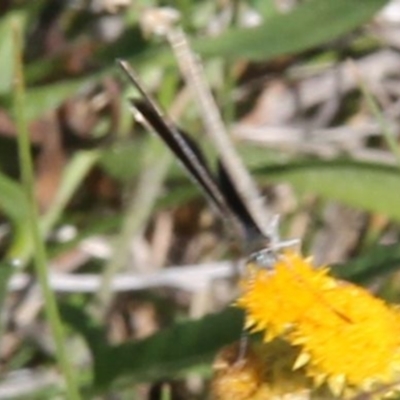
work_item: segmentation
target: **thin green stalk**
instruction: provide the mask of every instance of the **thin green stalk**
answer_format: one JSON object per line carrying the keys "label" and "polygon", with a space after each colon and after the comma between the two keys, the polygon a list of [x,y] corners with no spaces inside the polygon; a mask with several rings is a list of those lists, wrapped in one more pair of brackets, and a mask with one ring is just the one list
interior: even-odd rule
{"label": "thin green stalk", "polygon": [[97,149],[94,150],[89,150],[76,152],[75,154],[68,163],[63,173],[61,184],[57,192],[57,194],[49,210],[41,217],[40,224],[42,234],[45,238],[58,220],[63,211],[73,195],[84,180],[93,167],[98,161],[102,153]]}
{"label": "thin green stalk", "polygon": [[18,25],[14,25],[14,67],[15,67],[13,92],[14,92],[14,107],[18,138],[19,162],[21,170],[22,183],[28,202],[28,217],[26,222],[29,225],[35,250],[34,255],[34,262],[39,283],[44,298],[46,315],[50,326],[55,344],[56,356],[66,381],[66,390],[68,399],[75,400],[80,400],[80,395],[74,377],[73,370],[64,347],[65,341],[62,324],[54,295],[48,283],[47,257],[42,237],[40,231],[38,214],[34,190],[34,176],[29,134],[25,114],[25,88],[23,70],[21,32]]}
{"label": "thin green stalk", "polygon": [[370,110],[377,120],[382,132],[387,145],[390,150],[396,158],[398,166],[400,166],[400,148],[395,138],[395,136],[385,118],[383,113],[374,97],[368,87],[366,83],[362,78],[357,69],[356,71],[357,76],[360,90],[365,99]]}
{"label": "thin green stalk", "polygon": [[108,310],[113,294],[111,283],[115,275],[125,266],[128,259],[130,246],[133,237],[141,231],[150,217],[159,194],[164,180],[168,172],[172,157],[165,149],[163,145],[156,137],[149,139],[142,161],[142,173],[140,174],[138,183],[129,201],[127,208],[121,233],[115,248],[113,256],[104,269],[102,279],[102,283],[96,297],[93,309],[93,316],[99,320],[104,320]]}
{"label": "thin green stalk", "polygon": [[168,384],[164,384],[162,387],[161,396],[160,400],[170,400],[172,399],[171,386]]}
{"label": "thin green stalk", "polygon": [[[221,86],[221,91],[220,96],[222,107],[223,116],[225,123],[228,127],[234,122],[235,118],[236,111],[236,107],[232,97],[233,92],[236,87],[237,82],[236,75],[236,64],[234,59],[228,57],[223,60],[223,75],[225,78],[223,83]],[[233,0],[231,5],[232,9],[232,15],[229,27],[234,29],[238,26],[238,22],[240,13],[240,0]]]}

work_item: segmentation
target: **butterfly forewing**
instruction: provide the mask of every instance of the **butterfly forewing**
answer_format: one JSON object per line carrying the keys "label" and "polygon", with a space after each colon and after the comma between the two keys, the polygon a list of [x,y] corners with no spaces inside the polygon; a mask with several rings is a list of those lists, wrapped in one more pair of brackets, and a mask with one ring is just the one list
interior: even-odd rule
{"label": "butterfly forewing", "polygon": [[265,241],[265,237],[260,230],[238,192],[232,180],[220,161],[217,180],[212,174],[206,162],[201,150],[191,137],[181,130],[164,115],[159,106],[147,92],[134,72],[125,61],[118,62],[141,95],[141,100],[131,100],[133,106],[143,117],[147,123],[169,148],[180,161],[193,179],[197,182],[213,206],[236,231],[236,235],[240,235],[245,242],[256,241]]}

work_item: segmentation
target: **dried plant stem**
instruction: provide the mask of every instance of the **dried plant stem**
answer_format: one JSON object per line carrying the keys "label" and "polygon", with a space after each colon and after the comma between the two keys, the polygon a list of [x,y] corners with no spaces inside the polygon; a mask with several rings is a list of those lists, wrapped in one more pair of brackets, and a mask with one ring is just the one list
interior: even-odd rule
{"label": "dried plant stem", "polygon": [[37,276],[44,299],[45,303],[45,309],[55,344],[56,356],[66,382],[66,388],[67,398],[73,400],[79,400],[80,396],[73,372],[71,364],[68,358],[62,324],[54,295],[48,283],[47,257],[45,248],[39,225],[39,220],[34,190],[34,176],[29,134],[25,114],[25,91],[23,69],[21,35],[19,27],[15,24],[14,29],[14,46],[15,50],[14,57],[15,67],[14,90],[14,104],[16,123],[18,135],[18,144],[22,183],[28,202],[28,215],[27,222],[31,231],[34,247],[34,262]]}
{"label": "dried plant stem", "polygon": [[187,83],[192,90],[199,105],[201,114],[208,134],[215,145],[226,168],[229,174],[234,181],[240,195],[247,205],[253,217],[258,224],[260,229],[268,236],[268,224],[271,219],[269,214],[265,209],[263,200],[255,184],[237,153],[229,137],[204,75],[202,68],[191,48],[182,29],[177,27],[169,30],[167,37],[173,49],[183,75]]}

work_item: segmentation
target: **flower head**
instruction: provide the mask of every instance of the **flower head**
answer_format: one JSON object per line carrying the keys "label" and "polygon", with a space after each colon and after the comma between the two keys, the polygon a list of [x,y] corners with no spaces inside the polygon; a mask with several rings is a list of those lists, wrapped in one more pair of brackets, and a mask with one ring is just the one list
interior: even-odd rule
{"label": "flower head", "polygon": [[287,252],[280,256],[273,270],[262,269],[252,266],[249,275],[243,282],[243,293],[236,302],[237,306],[244,309],[246,314],[246,326],[254,332],[263,332],[265,343],[279,336],[299,348],[299,355],[292,368],[306,367],[307,375],[313,378],[316,386],[327,382],[334,393],[341,393],[344,388],[371,389],[374,385],[392,382],[400,372],[400,316],[398,311],[371,295],[363,288],[336,279],[330,276],[327,268],[314,269],[310,261],[293,252]]}
{"label": "flower head", "polygon": [[212,400],[330,400],[335,398],[326,387],[315,390],[311,378],[305,375],[304,369],[293,370],[292,366],[298,354],[298,349],[281,340],[277,339],[267,343],[248,343],[247,350],[242,359],[238,359],[240,343],[235,343],[223,348],[217,356],[213,366],[214,372],[211,388]]}
{"label": "flower head", "polygon": [[261,359],[249,348],[245,356],[242,360],[238,360],[240,344],[236,343],[226,347],[220,351],[213,365],[214,373],[214,377],[212,383],[212,388],[213,398],[219,400],[242,400],[253,399],[257,392],[259,391],[262,384],[264,371]]}

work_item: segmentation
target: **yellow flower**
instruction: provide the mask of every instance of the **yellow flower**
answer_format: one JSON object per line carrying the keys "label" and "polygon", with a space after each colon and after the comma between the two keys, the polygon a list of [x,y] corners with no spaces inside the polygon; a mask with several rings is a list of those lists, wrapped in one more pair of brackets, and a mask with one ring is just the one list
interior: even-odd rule
{"label": "yellow flower", "polygon": [[335,398],[326,388],[315,390],[311,379],[305,375],[304,369],[293,370],[292,366],[298,354],[298,349],[281,340],[277,339],[267,344],[260,344],[248,343],[247,350],[242,359],[238,359],[239,349],[239,343],[235,343],[222,349],[217,356],[213,366],[214,374],[211,386],[211,399],[216,400],[328,400]]}
{"label": "yellow flower", "polygon": [[213,399],[218,400],[242,400],[253,399],[263,382],[263,367],[261,361],[254,352],[248,349],[244,358],[238,361],[238,357],[240,344],[236,343],[221,350],[213,364],[214,376],[211,387],[212,395]]}
{"label": "yellow flower", "polygon": [[246,314],[246,326],[254,332],[263,332],[265,343],[277,337],[282,337],[292,345],[299,347],[299,355],[292,368],[304,367],[308,376],[312,377],[316,386],[327,382],[335,394],[339,394],[347,387],[359,389],[370,389],[379,384],[389,383],[400,376],[400,316],[398,310],[390,307],[381,300],[374,297],[362,288],[336,279],[330,276],[327,268],[314,269],[310,261],[293,252],[288,252],[281,255],[272,270],[261,269],[252,265],[249,275],[243,282],[243,293],[236,302],[237,306],[244,309]]}

